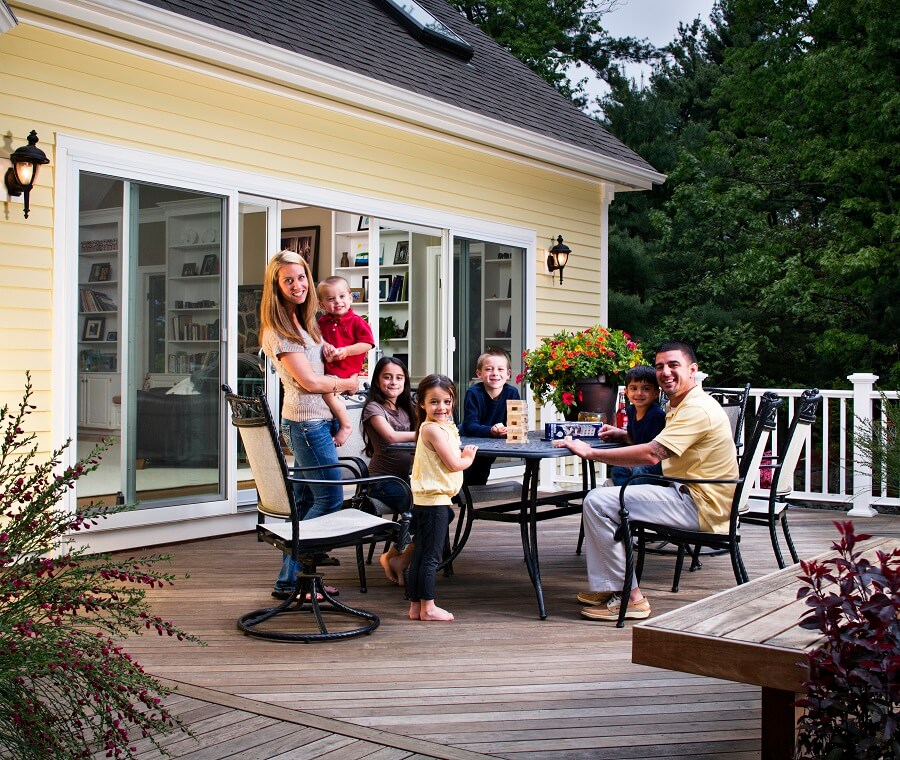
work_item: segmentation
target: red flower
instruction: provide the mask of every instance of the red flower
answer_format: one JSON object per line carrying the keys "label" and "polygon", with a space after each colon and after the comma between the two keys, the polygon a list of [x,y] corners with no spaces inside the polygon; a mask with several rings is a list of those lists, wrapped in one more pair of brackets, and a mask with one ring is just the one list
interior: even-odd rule
{"label": "red flower", "polygon": [[569,406],[573,406],[575,403],[575,396],[570,392],[566,392],[562,394],[562,400],[565,405]]}

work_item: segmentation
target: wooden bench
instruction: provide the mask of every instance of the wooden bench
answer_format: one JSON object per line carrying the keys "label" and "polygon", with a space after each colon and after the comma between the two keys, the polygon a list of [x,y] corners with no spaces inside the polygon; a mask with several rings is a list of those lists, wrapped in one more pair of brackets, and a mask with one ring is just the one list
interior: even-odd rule
{"label": "wooden bench", "polygon": [[[634,663],[762,686],[762,758],[776,760],[793,758],[798,711],[792,704],[804,690],[807,669],[804,654],[822,640],[818,631],[799,628],[798,621],[809,608],[804,601],[797,599],[799,564],[736,587],[637,625],[633,628],[632,659]],[[858,544],[856,548],[874,563],[876,550],[888,551],[900,545],[899,539],[875,537]],[[834,557],[837,553],[830,551],[814,558],[820,560]]]}

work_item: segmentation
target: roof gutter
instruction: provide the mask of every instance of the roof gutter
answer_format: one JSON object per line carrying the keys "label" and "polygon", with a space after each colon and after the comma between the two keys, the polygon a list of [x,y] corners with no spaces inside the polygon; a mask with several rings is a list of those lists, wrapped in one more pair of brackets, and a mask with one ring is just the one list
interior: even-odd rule
{"label": "roof gutter", "polygon": [[[62,31],[51,19],[58,19],[174,53],[179,57],[202,61],[233,71],[242,72],[271,83],[344,104],[357,112],[361,109],[455,137],[615,184],[617,190],[644,190],[663,182],[665,175],[512,125],[271,45],[262,45],[256,40],[134,0],[22,0],[14,2],[22,20],[36,26]],[[85,33],[83,37],[99,44],[110,44],[109,38]],[[310,103],[323,104],[311,98]]]}

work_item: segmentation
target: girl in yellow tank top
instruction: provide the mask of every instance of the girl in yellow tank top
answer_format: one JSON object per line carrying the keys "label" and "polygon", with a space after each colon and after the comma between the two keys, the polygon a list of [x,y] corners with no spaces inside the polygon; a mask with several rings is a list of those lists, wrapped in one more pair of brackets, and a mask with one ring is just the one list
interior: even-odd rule
{"label": "girl in yellow tank top", "polygon": [[462,486],[462,472],[473,463],[477,446],[467,445],[460,452],[460,437],[453,419],[453,412],[457,397],[455,386],[447,376],[433,374],[423,378],[418,387],[416,408],[418,421],[416,450],[412,468],[411,483],[414,504],[413,511],[416,528],[414,555],[410,566],[407,591],[410,601],[409,616],[411,620],[434,621],[452,621],[454,615],[434,604],[436,570],[441,560],[449,522],[450,504]]}

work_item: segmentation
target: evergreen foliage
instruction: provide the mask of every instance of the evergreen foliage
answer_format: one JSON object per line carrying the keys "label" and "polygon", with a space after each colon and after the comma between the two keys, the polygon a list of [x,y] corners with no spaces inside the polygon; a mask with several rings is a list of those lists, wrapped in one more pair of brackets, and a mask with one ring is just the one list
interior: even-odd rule
{"label": "evergreen foliage", "polygon": [[[843,385],[850,372],[872,370],[894,388],[900,381],[898,294],[900,287],[897,182],[898,107],[896,41],[900,36],[897,14],[881,0],[786,0],[777,4],[761,0],[721,0],[708,28],[683,28],[645,94],[614,90],[608,114],[609,128],[653,162],[648,147],[664,138],[643,133],[638,144],[618,125],[628,108],[655,115],[648,107],[661,98],[673,116],[663,132],[676,155],[673,163],[656,163],[669,177],[663,192],[655,191],[650,215],[655,235],[649,248],[658,278],[645,297],[651,341],[677,335],[695,343],[716,383],[751,379],[758,384]],[[634,210],[627,205],[611,210],[616,225],[635,235]],[[718,333],[723,330],[741,343],[730,346]],[[616,248],[610,260],[618,267]]]}
{"label": "evergreen foliage", "polygon": [[613,88],[603,104],[603,125],[669,178],[650,192],[618,194],[610,209],[610,323],[622,326],[649,346],[667,337],[694,342],[710,380],[721,385],[749,380],[759,385],[842,387],[851,372],[873,370],[887,387],[900,387],[900,217],[898,213],[898,145],[900,141],[899,55],[900,15],[889,0],[718,0],[708,23],[682,24],[674,41],[663,50],[647,89],[624,80],[617,64],[627,56],[653,58],[652,49],[610,45],[601,24],[604,8],[595,3],[540,3],[529,0],[454,4],[559,89],[583,103],[579,89],[563,82],[564,66],[577,59],[586,36],[605,53],[591,68]]}

